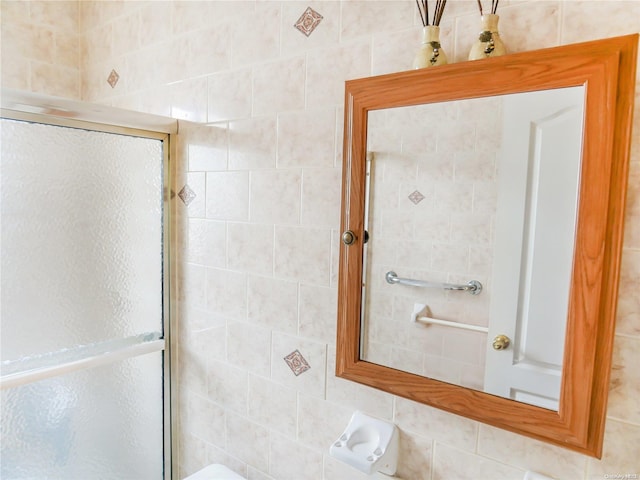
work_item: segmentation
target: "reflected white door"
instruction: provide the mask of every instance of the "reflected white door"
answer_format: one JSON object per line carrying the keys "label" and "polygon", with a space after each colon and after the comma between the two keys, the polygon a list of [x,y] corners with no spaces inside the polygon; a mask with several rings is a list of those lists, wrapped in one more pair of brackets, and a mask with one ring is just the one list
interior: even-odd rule
{"label": "reflected white door", "polygon": [[[493,290],[485,372],[485,391],[557,411],[558,407],[574,243],[582,145],[584,86],[568,88],[508,96],[504,103],[504,133],[500,162],[498,166],[500,180],[496,227],[496,239],[492,285]],[[493,338],[505,334],[511,341],[507,349],[494,350]]]}

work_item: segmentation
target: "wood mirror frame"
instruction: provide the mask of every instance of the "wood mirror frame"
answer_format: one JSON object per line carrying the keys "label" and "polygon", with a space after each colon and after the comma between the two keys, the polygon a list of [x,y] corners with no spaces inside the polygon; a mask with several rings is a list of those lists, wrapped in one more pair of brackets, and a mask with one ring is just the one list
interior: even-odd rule
{"label": "wood mirror frame", "polygon": [[[601,457],[614,335],[615,318],[623,237],[624,209],[628,174],[638,34],[499,57],[348,81],[345,87],[345,119],[341,232],[351,231],[354,238],[342,237],[339,265],[336,375],[400,396],[517,433],[596,457]],[[585,117],[579,199],[559,411],[553,411],[361,360],[360,356],[365,206],[365,180],[368,112],[372,110],[566,87],[585,85]]]}

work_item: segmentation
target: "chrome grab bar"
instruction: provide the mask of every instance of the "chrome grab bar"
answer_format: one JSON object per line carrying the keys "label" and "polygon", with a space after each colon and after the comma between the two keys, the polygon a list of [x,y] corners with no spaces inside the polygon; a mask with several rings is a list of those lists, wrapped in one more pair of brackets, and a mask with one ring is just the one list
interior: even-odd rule
{"label": "chrome grab bar", "polygon": [[392,271],[388,271],[385,276],[386,281],[390,284],[395,284],[419,287],[428,288],[437,288],[447,290],[465,291],[473,295],[477,295],[481,293],[483,287],[481,283],[475,280],[469,281],[466,285],[432,282],[398,277],[396,273]]}

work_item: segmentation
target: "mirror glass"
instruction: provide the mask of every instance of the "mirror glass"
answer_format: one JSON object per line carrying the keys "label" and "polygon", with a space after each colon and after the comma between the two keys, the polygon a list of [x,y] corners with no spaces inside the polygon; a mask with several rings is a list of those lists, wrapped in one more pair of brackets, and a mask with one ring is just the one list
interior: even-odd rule
{"label": "mirror glass", "polygon": [[554,89],[368,111],[367,117],[365,229],[369,235],[363,250],[363,278],[360,358],[365,361],[558,411],[574,249],[582,151],[585,86]]}

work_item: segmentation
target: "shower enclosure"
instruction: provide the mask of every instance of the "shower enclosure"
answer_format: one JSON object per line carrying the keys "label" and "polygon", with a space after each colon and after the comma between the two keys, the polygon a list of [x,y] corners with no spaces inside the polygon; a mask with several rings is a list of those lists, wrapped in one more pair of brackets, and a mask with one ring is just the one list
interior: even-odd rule
{"label": "shower enclosure", "polygon": [[0,478],[7,479],[41,478],[142,480],[170,478],[169,350],[168,345],[168,213],[165,187],[168,183],[168,134],[1,111],[1,291],[0,300],[2,436]]}

